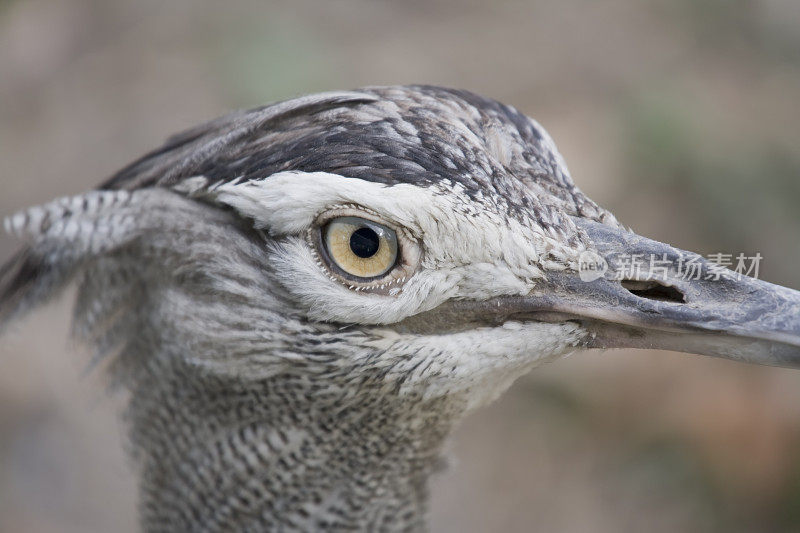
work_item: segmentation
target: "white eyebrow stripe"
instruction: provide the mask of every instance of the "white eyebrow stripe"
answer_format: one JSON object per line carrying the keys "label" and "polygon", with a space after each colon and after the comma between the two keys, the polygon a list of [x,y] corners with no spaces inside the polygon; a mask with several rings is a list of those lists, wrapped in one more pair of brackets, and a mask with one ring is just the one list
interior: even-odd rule
{"label": "white eyebrow stripe", "polygon": [[[447,181],[427,186],[422,186],[405,183],[390,185],[324,172],[283,171],[260,180],[216,184],[195,195],[233,208],[241,215],[254,221],[255,228],[265,230],[273,237],[302,234],[312,226],[320,214],[342,204],[360,205],[384,218],[386,222],[402,227],[418,238],[425,238],[426,246],[437,250],[445,260],[456,265],[480,260],[503,260],[525,277],[529,276],[532,264],[544,265],[548,259],[569,266],[584,249],[574,249],[543,227],[535,223],[524,224],[488,205],[479,197],[470,197],[460,184]],[[538,271],[532,274],[537,278],[542,273]]]}
{"label": "white eyebrow stripe", "polygon": [[389,185],[323,172],[284,171],[260,180],[255,180],[239,183],[223,183],[196,195],[212,199],[216,202],[233,207],[240,215],[253,219],[257,228],[265,229],[274,236],[300,233],[308,229],[320,213],[338,204],[357,204],[379,213],[395,223],[414,229],[422,212],[435,210],[435,193],[431,187],[422,187],[410,184]]}

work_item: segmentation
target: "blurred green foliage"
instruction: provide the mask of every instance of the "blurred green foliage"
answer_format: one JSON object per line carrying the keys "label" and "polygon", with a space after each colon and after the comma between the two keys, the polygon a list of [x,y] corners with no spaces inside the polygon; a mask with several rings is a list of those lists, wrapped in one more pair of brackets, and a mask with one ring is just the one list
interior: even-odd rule
{"label": "blurred green foliage", "polygon": [[800,531],[800,448],[794,452],[797,458],[791,476],[789,477],[790,481],[786,486],[781,495],[778,502],[779,507],[775,515],[778,520],[785,530],[790,531]]}
{"label": "blurred green foliage", "polygon": [[250,107],[306,93],[325,90],[342,85],[333,66],[333,58],[327,56],[325,42],[317,38],[312,29],[290,18],[279,19],[254,21],[242,25],[240,20],[235,31],[224,31],[225,38],[208,52],[216,59],[212,62],[220,71],[221,89],[227,93],[228,100],[235,106]]}
{"label": "blurred green foliage", "polygon": [[684,440],[674,435],[661,435],[640,441],[620,451],[618,460],[614,463],[615,470],[612,475],[616,484],[621,485],[631,492],[637,494],[637,499],[657,505],[661,502],[673,501],[678,497],[682,503],[682,512],[687,523],[691,523],[694,531],[731,531],[730,525],[731,521],[723,509],[724,498],[716,481],[696,449]]}
{"label": "blurred green foliage", "polygon": [[[714,138],[701,128],[702,115],[689,114],[685,99],[675,94],[639,100],[625,112],[623,143],[627,152],[625,165],[628,185],[635,196],[655,197],[668,194],[682,210],[673,214],[691,221],[699,236],[707,242],[708,251],[744,252],[750,254],[761,251],[765,258],[763,264],[776,281],[796,284],[799,280],[796,265],[800,263],[800,251],[795,238],[800,231],[800,209],[796,206],[800,195],[800,152],[748,135],[747,131],[735,132],[731,141],[720,139],[731,137],[730,132],[720,132],[719,138]],[[781,250],[771,255],[784,258],[781,264],[769,263],[769,250]]]}
{"label": "blurred green foliage", "polygon": [[[762,0],[658,0],[653,4],[658,10],[684,29],[696,42],[699,47],[730,55],[733,50],[759,56],[759,60],[777,63],[784,67],[794,64],[795,69],[800,58],[800,34],[797,30],[797,21],[783,15],[787,9],[775,9],[774,4],[781,3]],[[785,5],[795,0],[784,0]]]}
{"label": "blurred green foliage", "polygon": [[758,4],[752,0],[668,0],[659,7],[666,9],[675,19],[686,25],[703,44],[708,45],[727,46],[734,42],[740,42],[751,44],[758,38],[758,19],[754,15]]}

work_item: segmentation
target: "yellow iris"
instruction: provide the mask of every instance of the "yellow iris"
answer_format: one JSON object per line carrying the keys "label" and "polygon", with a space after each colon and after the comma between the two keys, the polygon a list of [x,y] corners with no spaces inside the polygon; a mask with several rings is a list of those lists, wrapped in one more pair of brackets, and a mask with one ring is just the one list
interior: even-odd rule
{"label": "yellow iris", "polygon": [[361,278],[375,278],[388,272],[395,264],[398,254],[397,237],[394,231],[387,227],[369,220],[356,217],[340,217],[330,221],[324,228],[324,240],[327,251],[330,257],[341,270],[350,275]]}

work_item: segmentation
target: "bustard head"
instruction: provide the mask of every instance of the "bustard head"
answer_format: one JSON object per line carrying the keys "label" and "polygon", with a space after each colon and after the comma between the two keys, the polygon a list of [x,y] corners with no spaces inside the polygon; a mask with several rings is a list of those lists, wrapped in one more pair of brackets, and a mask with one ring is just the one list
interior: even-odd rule
{"label": "bustard head", "polygon": [[[7,227],[30,244],[2,269],[0,320],[5,322],[78,279],[75,333],[112,364],[112,376],[130,392],[130,446],[141,470],[140,510],[145,530],[252,530],[270,526],[408,529],[423,527],[427,476],[435,466],[442,441],[458,418],[497,396],[516,378],[538,363],[581,348],[656,347],[790,366],[800,363],[800,297],[797,292],[716,269],[698,256],[634,235],[577,189],[553,142],[539,124],[509,107],[467,92],[432,87],[389,87],[313,95],[223,117],[171,138],[164,146],[125,168],[95,191],[28,210],[8,219]],[[657,258],[659,268],[625,270],[625,257]],[[698,275],[685,276],[688,261]]]}

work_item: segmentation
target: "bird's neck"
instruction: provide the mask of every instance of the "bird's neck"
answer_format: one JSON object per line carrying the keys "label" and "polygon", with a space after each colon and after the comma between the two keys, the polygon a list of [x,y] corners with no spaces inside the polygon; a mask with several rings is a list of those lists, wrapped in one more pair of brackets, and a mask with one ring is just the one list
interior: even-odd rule
{"label": "bird's neck", "polygon": [[171,367],[168,378],[161,367],[157,380],[144,378],[134,387],[130,412],[132,451],[141,469],[140,512],[145,530],[200,530],[204,531],[265,530],[277,525],[302,530],[353,528],[371,530],[424,529],[428,477],[438,462],[441,445],[462,406],[452,399],[427,400],[413,394],[399,398],[393,391],[366,387],[355,398],[351,389],[346,395],[326,386],[317,388],[304,377],[280,375],[254,382],[229,377],[199,378],[179,365]]}

